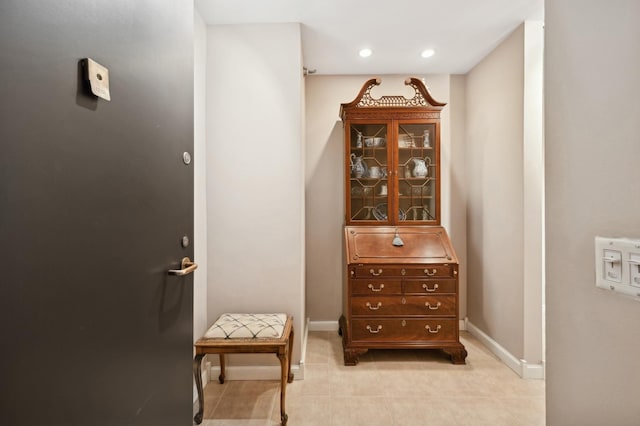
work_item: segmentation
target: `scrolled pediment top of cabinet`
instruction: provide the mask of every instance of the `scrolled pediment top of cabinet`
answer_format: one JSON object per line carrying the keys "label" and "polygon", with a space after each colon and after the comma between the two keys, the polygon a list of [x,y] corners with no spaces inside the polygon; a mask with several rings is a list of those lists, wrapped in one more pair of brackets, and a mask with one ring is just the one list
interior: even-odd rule
{"label": "scrolled pediment top of cabinet", "polygon": [[[354,118],[373,118],[382,117],[387,118],[391,116],[398,119],[405,118],[416,118],[415,113],[407,117],[402,108],[423,109],[421,118],[440,118],[440,112],[446,103],[439,102],[434,99],[425,85],[419,78],[411,77],[406,79],[404,83],[414,89],[414,95],[410,99],[403,96],[382,96],[378,98],[371,97],[371,90],[376,86],[380,85],[382,80],[379,78],[373,78],[365,82],[360,91],[354,100],[348,103],[341,104],[340,111],[340,117],[344,122],[346,112],[350,111]],[[384,113],[377,110],[381,108],[385,108]]]}

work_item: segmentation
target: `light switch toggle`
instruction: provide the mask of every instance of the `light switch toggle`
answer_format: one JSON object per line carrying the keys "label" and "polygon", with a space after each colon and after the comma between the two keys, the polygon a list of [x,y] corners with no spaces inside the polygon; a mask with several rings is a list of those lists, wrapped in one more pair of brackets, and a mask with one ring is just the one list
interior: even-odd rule
{"label": "light switch toggle", "polygon": [[640,254],[636,253],[630,253],[628,262],[629,264],[630,280],[630,284],[635,287],[640,287]]}
{"label": "light switch toggle", "polygon": [[605,264],[604,267],[604,279],[610,281],[621,282],[622,278],[622,253],[616,250],[604,249],[604,255],[603,260]]}

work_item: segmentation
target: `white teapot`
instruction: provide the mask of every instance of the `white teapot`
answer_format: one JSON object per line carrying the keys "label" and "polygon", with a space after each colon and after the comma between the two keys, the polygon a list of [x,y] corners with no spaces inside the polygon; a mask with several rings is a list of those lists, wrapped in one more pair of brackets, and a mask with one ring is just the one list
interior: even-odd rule
{"label": "white teapot", "polygon": [[366,175],[367,171],[367,167],[365,162],[363,161],[363,157],[357,157],[353,152],[350,157],[351,171],[352,175],[356,178],[361,178]]}
{"label": "white teapot", "polygon": [[413,177],[426,177],[428,174],[428,168],[424,159],[420,158],[412,158],[413,163],[413,167],[412,172]]}

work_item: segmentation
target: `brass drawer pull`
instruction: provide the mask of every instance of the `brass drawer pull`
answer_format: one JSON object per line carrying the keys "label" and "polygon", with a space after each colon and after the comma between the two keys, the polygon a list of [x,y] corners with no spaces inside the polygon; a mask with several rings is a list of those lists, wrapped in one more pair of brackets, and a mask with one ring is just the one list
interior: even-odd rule
{"label": "brass drawer pull", "polygon": [[382,328],[382,325],[378,325],[376,330],[373,330],[371,326],[367,325],[366,328],[371,334],[375,334],[379,333]]}
{"label": "brass drawer pull", "polygon": [[375,273],[374,269],[370,269],[369,273],[370,272],[373,276],[378,276],[382,274],[383,270],[381,268],[376,272]]}
{"label": "brass drawer pull", "polygon": [[431,325],[426,325],[425,328],[429,333],[433,334],[437,334],[440,330],[442,328],[441,325],[437,325],[437,326],[436,330],[432,330],[430,326]]}
{"label": "brass drawer pull", "polygon": [[427,284],[425,282],[423,285],[422,283],[422,288],[427,292],[434,292],[439,288],[438,284],[434,284],[433,288],[429,288]]}
{"label": "brass drawer pull", "polygon": [[434,276],[437,272],[437,271],[434,267],[430,272],[428,269],[424,269],[424,273],[429,276]]}
{"label": "brass drawer pull", "polygon": [[384,283],[380,284],[379,288],[375,288],[372,283],[368,284],[368,288],[372,291],[375,292],[379,292],[383,290],[384,288]]}
{"label": "brass drawer pull", "polygon": [[371,310],[377,310],[381,308],[382,307],[382,303],[380,302],[378,302],[376,306],[372,306],[368,301],[365,305]]}
{"label": "brass drawer pull", "polygon": [[438,310],[441,305],[441,302],[436,302],[438,303],[434,306],[433,306],[428,302],[426,302],[425,305],[429,310]]}

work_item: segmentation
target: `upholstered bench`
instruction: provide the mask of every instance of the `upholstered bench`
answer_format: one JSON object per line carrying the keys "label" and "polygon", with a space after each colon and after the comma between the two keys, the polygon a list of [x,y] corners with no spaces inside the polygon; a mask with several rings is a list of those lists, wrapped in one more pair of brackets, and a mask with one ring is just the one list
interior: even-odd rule
{"label": "upholstered bench", "polygon": [[219,317],[207,332],[195,344],[195,354],[193,367],[199,402],[199,410],[193,419],[198,424],[202,423],[204,404],[201,370],[202,358],[208,354],[219,354],[220,362],[220,369],[219,382],[224,384],[225,374],[225,354],[232,353],[275,353],[279,359],[281,367],[281,387],[280,404],[281,422],[282,426],[286,425],[288,417],[285,411],[286,384],[292,382],[294,377],[291,371],[291,355],[294,335],[292,321],[292,317],[285,314],[241,314],[225,313]]}

